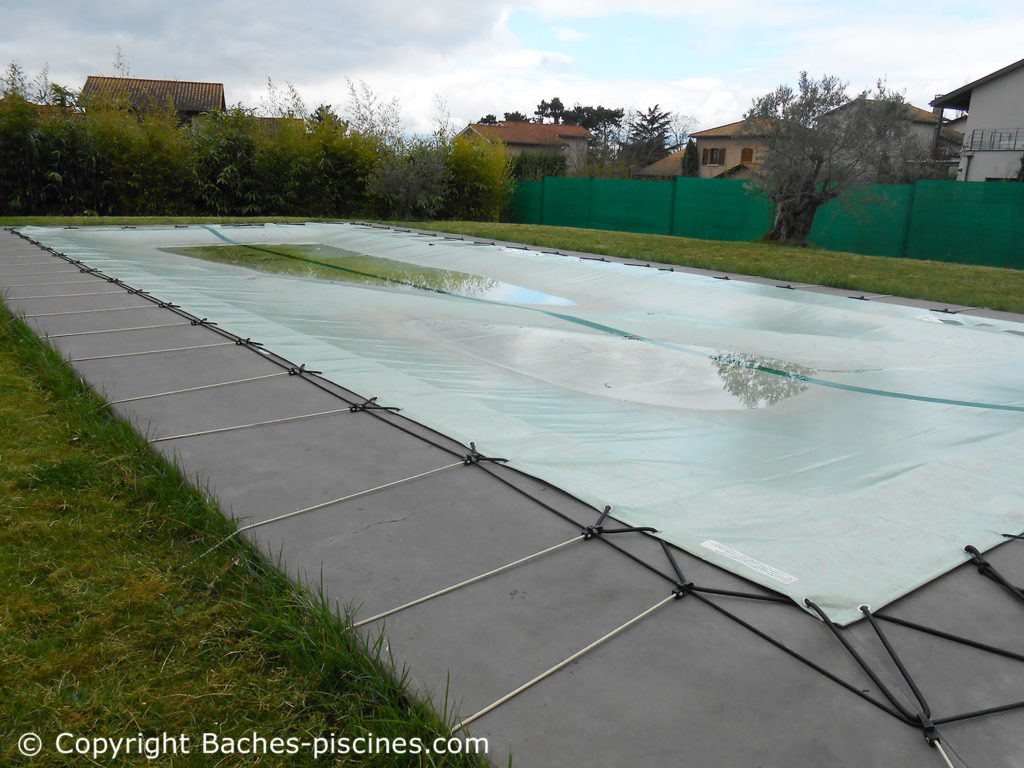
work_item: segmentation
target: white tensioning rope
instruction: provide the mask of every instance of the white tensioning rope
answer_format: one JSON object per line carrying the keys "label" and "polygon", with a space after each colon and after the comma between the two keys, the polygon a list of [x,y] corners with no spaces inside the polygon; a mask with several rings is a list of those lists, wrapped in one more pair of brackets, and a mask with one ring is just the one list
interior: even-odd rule
{"label": "white tensioning rope", "polygon": [[66,294],[29,296],[11,297],[7,297],[11,300],[45,299],[88,296],[103,295],[108,295],[125,294],[123,290],[115,291],[93,292]]}
{"label": "white tensioning rope", "polygon": [[205,551],[191,562],[194,563],[236,536],[245,531],[293,517],[364,496],[453,468],[466,465],[464,459],[460,461],[362,491],[327,501],[288,513],[240,527]]}
{"label": "white tensioning rope", "polygon": [[933,746],[937,749],[945,763],[948,768],[956,768],[950,760],[940,742],[936,740],[933,742]]}
{"label": "white tensioning rope", "polygon": [[138,305],[126,307],[120,307],[93,309],[66,311],[59,312],[28,314],[22,316],[25,318],[31,318],[46,317],[70,315],[99,312],[108,312],[128,310],[149,309],[157,309],[162,308],[156,304],[149,303],[142,305]]}
{"label": "white tensioning rope", "polygon": [[585,536],[581,535],[497,568],[477,576],[450,586],[353,624],[353,628],[358,628],[428,601],[435,598],[480,581],[560,549],[576,542],[584,540]]}
{"label": "white tensioning rope", "polygon": [[178,326],[191,325],[191,322],[178,322],[124,328],[77,332],[72,333],[52,334],[47,334],[47,338],[52,339],[88,335],[95,335],[113,333]]}
{"label": "white tensioning rope", "polygon": [[174,352],[225,346],[237,346],[236,342],[222,342],[209,344],[167,349],[151,350],[136,352],[87,357],[70,359],[68,362],[77,362],[118,358]]}
{"label": "white tensioning rope", "polygon": [[64,281],[40,283],[22,284],[5,285],[4,288],[39,287],[56,285],[79,284],[85,282],[84,280],[80,279],[79,280],[69,281]]}
{"label": "white tensioning rope", "polygon": [[20,276],[52,275],[55,274],[81,274],[81,270],[60,270],[55,272],[53,271],[36,272],[22,273],[0,273],[3,277]]}
{"label": "white tensioning rope", "polygon": [[226,386],[286,375],[290,375],[286,371],[275,373],[239,379],[229,381],[174,390],[120,399],[108,402],[108,405],[112,405],[190,392]]}
{"label": "white tensioning rope", "polygon": [[337,409],[295,416],[239,425],[154,438],[148,441],[150,444],[167,441],[227,432],[262,426],[301,420],[341,413],[351,413],[351,407]]}
{"label": "white tensioning rope", "polygon": [[451,730],[453,734],[464,729],[473,722],[487,714],[526,690],[550,676],[584,655],[647,617],[671,601],[677,599],[677,595],[672,594],[624,624],[618,627],[549,669],[473,715],[464,719]]}

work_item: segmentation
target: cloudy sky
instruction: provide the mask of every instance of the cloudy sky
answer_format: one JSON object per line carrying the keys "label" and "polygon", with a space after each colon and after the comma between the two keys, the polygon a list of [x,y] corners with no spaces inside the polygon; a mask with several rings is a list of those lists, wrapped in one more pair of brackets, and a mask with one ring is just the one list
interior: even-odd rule
{"label": "cloudy sky", "polygon": [[705,128],[739,119],[754,97],[784,82],[793,83],[802,68],[814,75],[837,74],[859,91],[882,78],[922,108],[934,97],[1024,57],[1024,9],[1018,0],[906,0],[902,2],[773,0],[436,0],[432,3],[403,0],[306,0],[302,4],[261,0],[120,0],[0,0],[0,56],[5,64],[15,59],[31,76],[48,64],[52,81],[79,89],[88,74],[114,74],[114,61],[119,47],[135,77],[224,82],[228,103],[255,107],[265,98],[267,78],[294,85],[311,108],[326,102],[342,113],[348,100],[347,80],[364,81],[381,96],[398,99],[405,127],[412,132],[429,132],[442,99],[456,124],[515,109],[531,115],[540,100],[558,96],[568,106],[578,103],[633,108],[660,107],[692,116],[697,127]]}

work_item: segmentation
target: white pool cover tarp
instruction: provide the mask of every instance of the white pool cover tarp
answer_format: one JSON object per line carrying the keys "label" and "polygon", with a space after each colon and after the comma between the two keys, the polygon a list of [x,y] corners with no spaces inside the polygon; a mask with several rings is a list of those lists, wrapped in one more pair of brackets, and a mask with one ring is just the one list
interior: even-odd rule
{"label": "white pool cover tarp", "polygon": [[[810,597],[840,624],[857,620],[861,603],[877,609],[965,561],[965,544],[987,550],[1024,529],[1024,331],[1018,324],[673,272],[340,224],[293,226],[59,230],[27,227],[23,232],[59,250],[309,367],[408,416],[535,475],[632,524],[656,526],[661,537],[708,561],[802,602]],[[319,244],[481,279],[428,289],[390,283],[278,276],[169,253],[160,248],[225,244]]]}

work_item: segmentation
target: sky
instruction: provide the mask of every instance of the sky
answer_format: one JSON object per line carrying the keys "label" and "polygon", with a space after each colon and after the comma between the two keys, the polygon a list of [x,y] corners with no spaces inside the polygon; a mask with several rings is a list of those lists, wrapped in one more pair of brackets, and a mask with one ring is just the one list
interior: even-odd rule
{"label": "sky", "polygon": [[79,90],[89,74],[114,75],[118,49],[134,77],[223,82],[228,103],[256,107],[267,100],[267,81],[294,86],[310,109],[326,103],[343,115],[349,103],[349,82],[364,82],[385,101],[397,99],[406,131],[428,134],[445,114],[457,129],[487,114],[517,110],[531,116],[538,102],[558,96],[568,108],[577,103],[644,110],[654,105],[691,117],[695,128],[707,128],[741,119],[754,98],[784,83],[794,84],[801,69],[813,76],[833,74],[850,83],[851,95],[882,80],[924,109],[932,99],[1024,57],[1024,9],[1019,0],[856,2],[788,0],[702,0],[437,0],[431,3],[402,0],[273,2],[269,0],[100,0],[0,0],[0,60],[18,62],[31,77],[48,65],[51,81]]}

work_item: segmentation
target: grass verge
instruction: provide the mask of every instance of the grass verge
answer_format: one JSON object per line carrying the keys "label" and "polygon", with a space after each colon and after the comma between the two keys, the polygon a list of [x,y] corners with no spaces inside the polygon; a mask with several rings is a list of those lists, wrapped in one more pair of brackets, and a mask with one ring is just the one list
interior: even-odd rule
{"label": "grass verge", "polygon": [[[335,735],[433,740],[449,732],[441,716],[406,693],[403,679],[389,672],[380,644],[368,648],[323,599],[293,584],[242,540],[234,539],[204,558],[194,559],[232,530],[232,525],[176,469],[154,453],[129,425],[111,416],[105,405],[54,352],[0,304],[0,578],[6,590],[0,613],[0,764],[46,766],[108,763],[110,754],[95,759],[57,754],[53,742],[62,731],[90,737],[184,734],[191,738],[189,756],[151,761],[136,753],[121,764],[212,766],[237,765],[321,765],[306,748],[287,755],[199,754],[204,731],[229,739],[259,735],[306,740]],[[347,766],[480,766],[479,757],[434,755],[400,756],[349,755],[340,762]],[[25,731],[40,735],[44,750],[30,761],[18,754],[16,740]]]}
{"label": "grass verge", "polygon": [[1024,270],[1007,269],[865,255],[762,243],[711,241],[669,236],[535,225],[454,221],[412,222],[408,226],[485,238],[510,241],[564,250],[574,250],[770,278],[788,282],[799,282],[948,303],[1024,313]]}

